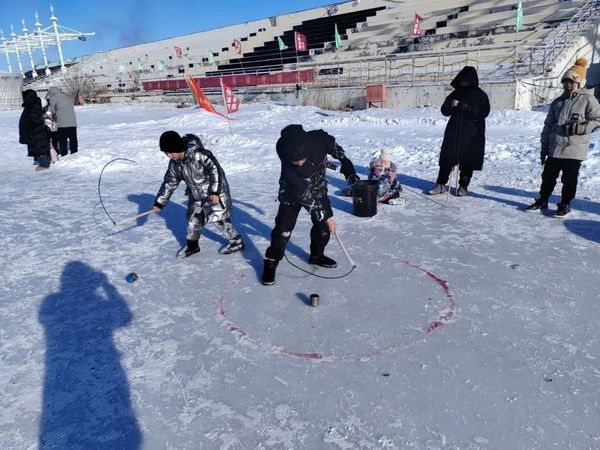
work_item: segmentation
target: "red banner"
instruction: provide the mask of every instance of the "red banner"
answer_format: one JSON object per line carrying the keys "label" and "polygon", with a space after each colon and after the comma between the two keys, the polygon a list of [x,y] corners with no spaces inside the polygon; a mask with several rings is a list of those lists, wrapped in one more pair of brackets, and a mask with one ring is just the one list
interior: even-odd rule
{"label": "red banner", "polygon": [[305,51],[308,49],[307,36],[299,32],[295,32],[294,34],[295,38],[295,43],[296,51]]}
{"label": "red banner", "polygon": [[226,105],[227,113],[230,114],[239,110],[240,102],[239,98],[233,93],[232,89],[224,84],[221,77],[220,81],[222,89],[224,101],[225,105]]}
{"label": "red banner", "polygon": [[175,49],[176,57],[178,58],[182,58],[182,49],[179,47],[175,46],[174,49]]}
{"label": "red banner", "polygon": [[233,45],[237,54],[241,54],[242,52],[242,47],[241,43],[238,39],[234,39],[233,41]]}
{"label": "red banner", "polygon": [[185,79],[191,91],[192,95],[196,101],[199,107],[217,115],[224,117],[221,113],[218,112],[204,93],[197,82],[190,76],[186,76]]}
{"label": "red banner", "polygon": [[[221,77],[227,86],[236,86],[240,87],[249,86],[261,86],[283,84],[295,84],[299,82],[309,83],[314,81],[315,77],[315,73],[313,69],[305,69],[305,70],[286,72],[271,74],[261,74],[229,75],[209,77],[198,77],[193,80],[199,83],[205,88],[221,88],[220,81]],[[164,80],[142,81],[143,89],[148,92],[161,90],[168,91],[183,90],[187,88],[186,80],[182,79],[162,79]]]}
{"label": "red banner", "polygon": [[421,36],[422,34],[422,30],[420,24],[420,22],[424,19],[416,13],[415,12],[415,16],[412,31],[412,35],[415,36]]}

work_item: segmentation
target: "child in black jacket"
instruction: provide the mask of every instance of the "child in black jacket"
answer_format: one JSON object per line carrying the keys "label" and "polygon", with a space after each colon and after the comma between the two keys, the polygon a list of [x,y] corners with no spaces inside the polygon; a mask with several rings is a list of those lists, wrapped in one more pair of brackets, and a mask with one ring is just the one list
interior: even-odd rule
{"label": "child in black jacket", "polygon": [[305,131],[301,125],[288,125],[281,132],[281,136],[276,145],[277,153],[281,161],[281,174],[279,182],[279,208],[271,235],[271,243],[265,254],[262,283],[269,286],[275,282],[276,267],[283,256],[286,245],[294,228],[300,209],[304,207],[310,214],[313,225],[310,233],[311,239],[309,263],[323,267],[332,268],[337,266],[336,261],[324,255],[324,250],[329,240],[331,232],[335,234],[336,228],[327,192],[327,182],[325,174],[328,154],[341,162],[341,171],[350,185],[359,180],[352,163],[345,155],[344,150],[336,143],[334,138],[322,130]]}

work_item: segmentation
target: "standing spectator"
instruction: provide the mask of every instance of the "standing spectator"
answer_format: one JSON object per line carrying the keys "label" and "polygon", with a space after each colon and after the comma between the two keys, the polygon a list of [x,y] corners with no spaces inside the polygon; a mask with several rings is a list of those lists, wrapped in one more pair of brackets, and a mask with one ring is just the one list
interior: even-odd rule
{"label": "standing spectator", "polygon": [[570,202],[575,197],[579,172],[582,161],[586,158],[589,146],[590,136],[594,129],[600,126],[600,104],[589,90],[581,90],[585,83],[587,60],[580,57],[571,68],[566,71],[561,80],[564,92],[552,102],[546,118],[541,136],[541,146],[540,159],[543,166],[542,181],[538,199],[525,209],[530,211],[548,208],[548,200],[554,189],[558,175],[562,171],[561,181],[563,185],[562,190],[561,202],[557,204],[555,216],[562,217],[570,213]]}
{"label": "standing spectator", "polygon": [[303,207],[310,214],[313,225],[310,232],[310,254],[308,263],[327,268],[336,268],[336,261],[324,255],[325,248],[329,241],[331,233],[335,234],[336,226],[327,192],[327,182],[325,174],[329,155],[341,162],[341,171],[350,185],[359,180],[352,162],[345,155],[344,150],[336,143],[335,138],[322,130],[305,131],[300,124],[292,124],[283,128],[276,145],[277,154],[281,162],[281,173],[279,181],[279,208],[271,234],[271,242],[265,253],[262,283],[266,285],[274,284],[278,263],[283,257],[287,243],[295,226],[299,212]]}
{"label": "standing spectator", "polygon": [[58,141],[58,131],[55,114],[51,111],[49,99],[47,99],[47,105],[43,108],[44,118],[44,122],[50,131],[50,137],[51,143],[54,149],[57,153],[59,148]]}
{"label": "standing spectator", "polygon": [[50,104],[51,111],[56,115],[57,127],[60,155],[65,157],[69,152],[69,148],[72,155],[78,152],[77,128],[76,117],[74,108],[75,98],[66,94],[55,87],[50,87],[47,94]]}
{"label": "standing spectator", "polygon": [[29,89],[23,92],[23,110],[19,122],[19,143],[27,145],[28,155],[38,161],[38,167],[34,170],[41,171],[50,168],[49,134],[44,122],[41,100],[34,90]]}
{"label": "standing spectator", "polygon": [[450,84],[455,90],[448,95],[441,108],[442,114],[450,118],[446,127],[439,159],[439,171],[435,187],[429,191],[430,195],[442,194],[446,192],[445,186],[454,166],[459,165],[460,174],[458,196],[465,196],[474,170],[482,170],[484,157],[485,137],[485,118],[489,115],[490,109],[488,96],[479,86],[478,74],[475,68],[471,66],[465,66]]}

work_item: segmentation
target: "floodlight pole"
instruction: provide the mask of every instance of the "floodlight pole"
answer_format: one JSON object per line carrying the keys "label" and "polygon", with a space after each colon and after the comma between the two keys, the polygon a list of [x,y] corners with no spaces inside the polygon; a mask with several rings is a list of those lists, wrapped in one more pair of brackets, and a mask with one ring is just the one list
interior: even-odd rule
{"label": "floodlight pole", "polygon": [[19,68],[22,78],[25,78],[24,70],[23,69],[18,46],[16,32],[15,34],[13,26],[11,23],[11,35],[13,39],[12,42],[15,48],[15,51],[17,58]]}
{"label": "floodlight pole", "polygon": [[1,39],[5,54],[7,62],[8,69],[11,74],[12,72],[12,68],[9,55],[8,53],[7,42],[2,29],[0,29]]}
{"label": "floodlight pole", "polygon": [[36,21],[35,26],[35,32],[39,37],[40,42],[40,46],[42,51],[45,67],[45,75],[48,76],[51,74],[49,67],[45,46],[43,39],[43,36],[41,30],[41,24],[39,21],[39,19],[37,11],[35,11],[35,17]]}
{"label": "floodlight pole", "polygon": [[37,72],[36,72],[32,54],[31,52],[31,48],[29,40],[29,36],[28,32],[30,31],[26,27],[24,19],[22,17],[21,21],[23,26],[22,31],[24,33],[25,41],[29,57],[30,64],[32,72],[32,78],[37,78]]}
{"label": "floodlight pole", "polygon": [[66,72],[66,68],[64,64],[64,60],[59,36],[57,23],[58,19],[54,14],[54,9],[52,5],[52,3],[50,6],[51,16],[50,20],[52,21],[58,50],[59,57],[61,65],[61,70],[63,73]]}

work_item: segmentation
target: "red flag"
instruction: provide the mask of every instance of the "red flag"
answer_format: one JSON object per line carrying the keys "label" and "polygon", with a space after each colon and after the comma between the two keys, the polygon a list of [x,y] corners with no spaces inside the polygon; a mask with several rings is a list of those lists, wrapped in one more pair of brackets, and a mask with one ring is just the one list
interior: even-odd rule
{"label": "red flag", "polygon": [[415,16],[412,31],[412,35],[415,36],[420,36],[423,34],[421,29],[420,22],[424,19],[416,13],[415,12]]}
{"label": "red flag", "polygon": [[229,114],[238,111],[240,105],[240,101],[238,97],[234,94],[231,88],[227,86],[223,83],[222,79],[220,79],[223,94],[224,102],[226,106],[227,112]]}
{"label": "red flag", "polygon": [[179,47],[176,46],[174,47],[177,58],[182,58],[182,49]]}
{"label": "red flag", "polygon": [[233,41],[233,45],[237,54],[241,54],[242,52],[242,48],[241,43],[238,39],[234,39]]}
{"label": "red flag", "polygon": [[185,80],[189,87],[193,96],[197,103],[199,107],[207,111],[223,117],[226,117],[217,111],[210,101],[203,92],[198,84],[190,75],[185,76]]}
{"label": "red flag", "polygon": [[296,51],[306,51],[307,49],[307,36],[299,32],[294,32],[295,38],[295,43]]}

